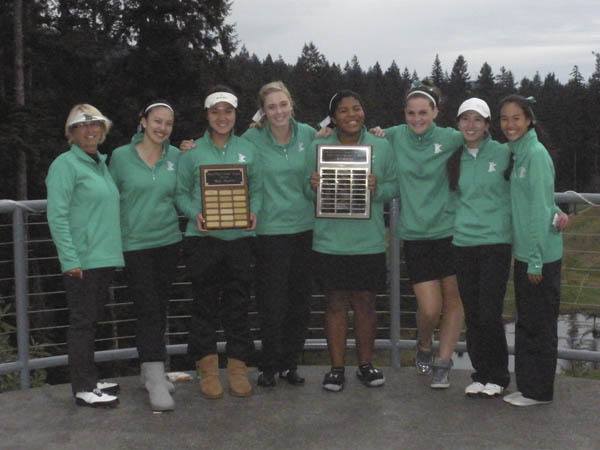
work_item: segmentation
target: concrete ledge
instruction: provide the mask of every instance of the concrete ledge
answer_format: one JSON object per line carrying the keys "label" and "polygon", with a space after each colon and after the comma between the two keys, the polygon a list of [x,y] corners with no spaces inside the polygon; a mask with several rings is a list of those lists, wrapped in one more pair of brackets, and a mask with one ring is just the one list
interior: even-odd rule
{"label": "concrete ledge", "polygon": [[[600,429],[598,418],[600,407],[600,382],[564,377],[557,377],[555,399],[552,404],[527,408],[512,407],[500,399],[490,400],[470,399],[463,396],[463,389],[470,381],[467,371],[454,371],[451,376],[452,385],[449,390],[435,391],[428,387],[428,377],[418,377],[413,368],[385,369],[386,385],[381,388],[366,388],[355,379],[352,367],[347,368],[347,388],[341,393],[324,392],[320,386],[325,367],[300,368],[307,377],[307,386],[293,387],[282,381],[275,389],[256,388],[255,395],[247,400],[227,396],[219,400],[207,400],[200,397],[196,382],[178,384],[175,396],[178,408],[172,413],[152,414],[137,377],[120,378],[122,389],[120,406],[115,411],[77,407],[72,400],[69,384],[0,394],[0,448],[7,449],[317,449],[578,449],[600,449]],[[257,374],[254,370],[250,376],[255,382]]]}

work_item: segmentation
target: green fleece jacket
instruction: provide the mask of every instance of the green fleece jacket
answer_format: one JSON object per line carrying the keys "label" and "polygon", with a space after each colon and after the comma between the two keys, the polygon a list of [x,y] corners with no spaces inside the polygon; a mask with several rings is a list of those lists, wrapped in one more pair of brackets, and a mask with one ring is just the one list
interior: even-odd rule
{"label": "green fleece jacket", "polygon": [[274,138],[268,126],[261,128],[250,128],[242,136],[254,143],[259,150],[259,157],[263,181],[262,198],[262,207],[258,214],[260,219],[257,225],[256,233],[260,235],[277,235],[298,233],[312,229],[314,220],[314,207],[311,201],[306,198],[303,191],[305,154],[310,147],[316,133],[314,129],[307,124],[299,123],[292,119],[291,123],[292,135],[289,143],[284,145],[278,144]]}
{"label": "green fleece jacket", "polygon": [[120,207],[121,227],[124,251],[140,250],[159,247],[172,244],[181,241],[181,235],[175,203],[176,176],[177,165],[180,153],[178,149],[165,142],[161,157],[152,168],[141,159],[135,147],[143,138],[143,133],[139,133],[134,136],[129,144],[115,149],[112,154],[109,167],[111,173],[120,193]]}
{"label": "green fleece jacket", "polygon": [[77,268],[84,270],[105,267],[120,267],[124,265],[122,251],[119,215],[119,193],[105,163],[106,156],[99,154],[99,162],[95,161],[77,145],[72,145],[69,150],[56,158],[50,166],[46,179],[47,193],[47,217],[52,237],[58,252],[62,272]]}
{"label": "green fleece jacket", "polygon": [[[374,254],[385,252],[386,248],[385,233],[385,226],[383,214],[383,205],[397,194],[397,179],[396,160],[388,142],[363,130],[358,145],[372,145],[371,168],[371,173],[375,175],[377,181],[375,194],[371,196],[371,214],[369,219],[339,219],[315,218],[313,237],[313,249],[321,253],[345,255]],[[306,152],[305,181],[305,192],[307,197],[314,200],[316,196],[310,185],[310,177],[316,169],[316,149],[319,144],[341,145],[335,133],[328,137],[315,140],[312,144],[310,150]]]}
{"label": "green fleece jacket", "polygon": [[510,182],[504,178],[504,173],[508,166],[511,156],[507,146],[493,140],[488,137],[480,144],[478,152],[475,157],[470,154],[466,148],[462,149],[460,164],[460,174],[457,197],[453,239],[453,244],[459,246],[471,246],[495,244],[509,244],[512,240],[511,219]]}
{"label": "green fleece jacket", "polygon": [[542,264],[561,260],[563,251],[562,235],[554,227],[552,223],[555,214],[558,210],[554,202],[554,183],[555,173],[552,160],[546,149],[538,140],[536,132],[532,129],[517,140],[508,144],[515,157],[515,163],[511,176],[510,191],[512,207],[513,235],[513,254],[516,259],[528,264],[527,273],[532,274],[542,274]]}
{"label": "green fleece jacket", "polygon": [[396,232],[397,236],[406,240],[428,240],[452,236],[454,221],[454,199],[449,189],[446,164],[451,155],[463,145],[463,135],[455,129],[438,127],[434,123],[424,134],[418,135],[403,123],[385,130],[385,134],[396,155],[399,175],[398,179],[400,194],[400,217]]}
{"label": "green fleece jacket", "polygon": [[196,217],[202,210],[200,178],[200,167],[205,166],[228,164],[244,164],[247,168],[251,212],[257,214],[261,208],[261,199],[262,181],[258,159],[258,150],[255,145],[246,139],[232,135],[223,149],[216,147],[207,131],[202,138],[198,139],[194,148],[180,156],[177,174],[176,199],[177,207],[188,219],[185,236],[212,237],[224,240],[232,240],[245,237],[255,236],[255,231],[239,229],[207,231],[200,231],[197,227]]}

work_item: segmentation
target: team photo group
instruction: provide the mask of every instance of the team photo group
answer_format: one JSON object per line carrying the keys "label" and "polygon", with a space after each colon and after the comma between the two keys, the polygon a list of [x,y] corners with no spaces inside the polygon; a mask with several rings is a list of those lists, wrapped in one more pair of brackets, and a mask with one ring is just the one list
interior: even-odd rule
{"label": "team photo group", "polygon": [[[258,110],[250,125],[237,123],[238,94],[224,84],[209,88],[203,103],[207,127],[200,139],[170,144],[177,108],[167,100],[155,99],[140,111],[138,132],[121,148],[99,150],[112,126],[109,116],[88,103],[73,106],[65,122],[65,135],[70,147],[53,161],[46,176],[48,221],[61,265],[69,310],[68,349],[70,379],[77,406],[117,407],[119,384],[99,380],[94,360],[94,342],[116,268],[123,268],[136,317],[136,338],[142,386],[147,390],[152,411],[174,411],[174,386],[165,373],[167,308],[178,262],[183,261],[192,287],[187,355],[197,371],[200,394],[206,398],[249,397],[257,387],[276,389],[279,382],[301,387],[306,381],[298,364],[307,334],[313,283],[325,294],[324,326],[331,367],[323,376],[322,389],[332,392],[343,391],[348,375],[345,356],[349,313],[351,309],[358,364],[351,372],[365,387],[376,388],[385,385],[384,371],[374,365],[374,346],[377,328],[376,293],[387,290],[388,278],[384,205],[398,197],[400,210],[397,228],[388,232],[400,238],[409,279],[417,301],[416,373],[429,377],[432,389],[449,388],[455,347],[465,325],[467,348],[473,370],[464,395],[479,398],[501,397],[513,406],[531,406],[552,402],[557,359],[557,320],[559,312],[563,231],[569,219],[554,202],[555,170],[531,99],[512,94],[493,106],[478,98],[465,98],[455,114],[455,127],[436,126],[442,95],[436,87],[416,82],[396,104],[404,111],[405,123],[387,128],[365,128],[367,111],[359,92],[339,90],[322,106],[324,119],[319,130],[294,118],[294,97],[280,80],[265,84],[258,93]],[[512,265],[517,318],[515,333],[515,387],[506,392],[511,380],[502,311]],[[248,315],[254,286],[262,347],[256,380],[248,376],[248,363],[254,351]],[[222,328],[226,342],[226,380],[220,375],[217,343]],[[491,137],[490,124],[499,123],[503,136]],[[185,231],[180,230],[180,215],[186,219]],[[440,345],[432,346],[436,329]]]}

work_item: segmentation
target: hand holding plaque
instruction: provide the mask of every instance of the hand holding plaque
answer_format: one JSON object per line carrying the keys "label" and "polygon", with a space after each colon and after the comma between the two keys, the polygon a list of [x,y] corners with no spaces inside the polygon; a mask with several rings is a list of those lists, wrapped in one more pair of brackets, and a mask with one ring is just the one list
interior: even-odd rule
{"label": "hand holding plaque", "polygon": [[199,219],[204,220],[201,224],[205,230],[234,229],[243,229],[250,228],[255,220],[251,220],[246,165],[228,164],[226,165],[216,165],[200,167],[200,179],[202,195],[202,205],[203,211]]}

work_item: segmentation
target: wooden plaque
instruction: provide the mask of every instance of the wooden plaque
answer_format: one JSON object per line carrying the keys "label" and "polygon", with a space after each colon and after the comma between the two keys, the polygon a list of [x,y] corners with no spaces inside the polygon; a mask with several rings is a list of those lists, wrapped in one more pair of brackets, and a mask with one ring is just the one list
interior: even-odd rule
{"label": "wooden plaque", "polygon": [[205,225],[208,230],[231,229],[241,229],[250,227],[250,207],[246,165],[229,164],[225,165],[200,166],[200,179],[203,216],[205,220]]}

